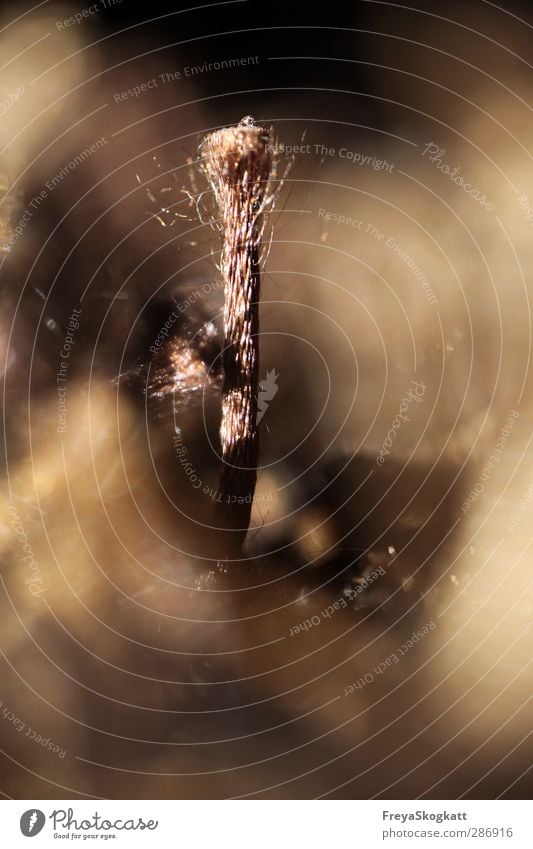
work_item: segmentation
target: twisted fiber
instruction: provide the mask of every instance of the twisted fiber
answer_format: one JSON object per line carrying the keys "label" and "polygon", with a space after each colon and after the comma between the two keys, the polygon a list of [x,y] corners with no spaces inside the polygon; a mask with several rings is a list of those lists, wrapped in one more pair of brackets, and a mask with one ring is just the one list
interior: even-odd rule
{"label": "twisted fiber", "polygon": [[259,433],[256,421],[258,398],[259,348],[260,247],[263,228],[263,212],[272,165],[270,131],[254,126],[249,119],[243,119],[240,125],[213,133],[204,140],[200,150],[205,159],[203,167],[213,190],[222,221],[223,243],[221,266],[224,282],[224,333],[221,438],[223,469],[221,474],[217,509],[225,527],[234,532],[231,547],[239,552],[248,528],[256,482],[259,451]]}

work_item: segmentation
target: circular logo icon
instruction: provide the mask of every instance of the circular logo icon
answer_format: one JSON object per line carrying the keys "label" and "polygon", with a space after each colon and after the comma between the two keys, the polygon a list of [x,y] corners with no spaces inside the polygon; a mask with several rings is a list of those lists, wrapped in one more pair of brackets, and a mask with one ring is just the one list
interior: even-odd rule
{"label": "circular logo icon", "polygon": [[29,837],[33,837],[40,833],[45,824],[46,819],[45,815],[41,810],[35,809],[30,809],[23,813],[20,819],[20,828],[23,835]]}

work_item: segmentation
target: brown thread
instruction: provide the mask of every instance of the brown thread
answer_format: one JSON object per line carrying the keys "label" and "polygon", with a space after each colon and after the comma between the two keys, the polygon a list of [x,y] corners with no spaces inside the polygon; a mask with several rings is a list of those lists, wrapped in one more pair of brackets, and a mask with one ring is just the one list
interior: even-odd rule
{"label": "brown thread", "polygon": [[257,424],[259,349],[260,252],[264,226],[264,207],[275,197],[270,187],[273,168],[273,148],[272,131],[255,126],[251,118],[243,118],[239,125],[215,132],[206,137],[200,147],[204,171],[213,191],[222,222],[223,244],[220,268],[224,282],[224,320],[222,418],[220,430],[223,466],[220,480],[217,513],[226,529],[232,532],[228,548],[236,557],[240,552],[248,529],[257,476],[259,453],[259,430]]}

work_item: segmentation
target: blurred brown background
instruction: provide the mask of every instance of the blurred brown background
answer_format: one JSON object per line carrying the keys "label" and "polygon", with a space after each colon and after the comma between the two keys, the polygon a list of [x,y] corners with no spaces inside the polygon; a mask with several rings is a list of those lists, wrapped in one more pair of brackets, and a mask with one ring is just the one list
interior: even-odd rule
{"label": "blurred brown background", "polygon": [[[0,341],[3,384],[3,481],[1,499],[0,790],[13,798],[528,797],[531,791],[531,471],[531,242],[533,211],[530,38],[531,16],[526,5],[476,2],[402,6],[372,1],[314,11],[284,4],[230,3],[190,11],[159,3],[137,9],[125,1],[88,13],[76,4],[2,6],[0,151],[2,236]],[[209,201],[196,160],[202,136],[247,114],[274,127],[281,143],[298,150],[279,152],[280,196],[273,214],[261,309],[261,379],[274,368],[277,388],[262,421],[262,467],[245,561],[226,575],[215,575],[209,556],[217,478],[218,392],[185,392],[170,368],[168,393],[147,392],[155,362],[151,346],[174,310],[173,333],[197,351],[198,334],[220,330],[219,239],[207,216]],[[203,488],[193,487],[175,448],[183,446]]]}

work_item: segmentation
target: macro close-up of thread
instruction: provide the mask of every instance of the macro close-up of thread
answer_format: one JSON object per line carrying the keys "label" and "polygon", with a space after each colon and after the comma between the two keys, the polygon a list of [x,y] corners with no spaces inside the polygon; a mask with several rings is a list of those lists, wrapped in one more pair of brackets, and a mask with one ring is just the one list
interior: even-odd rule
{"label": "macro close-up of thread", "polygon": [[[48,0],[42,3],[4,2],[0,9],[0,373],[2,377],[2,485],[0,491],[0,792],[8,800],[110,800],[525,800],[532,792],[532,696],[533,384],[531,373],[533,274],[533,10],[525,1],[499,4],[481,0],[403,4],[366,0],[330,8],[236,0],[186,7],[157,2]],[[29,805],[22,835],[43,826]]]}

